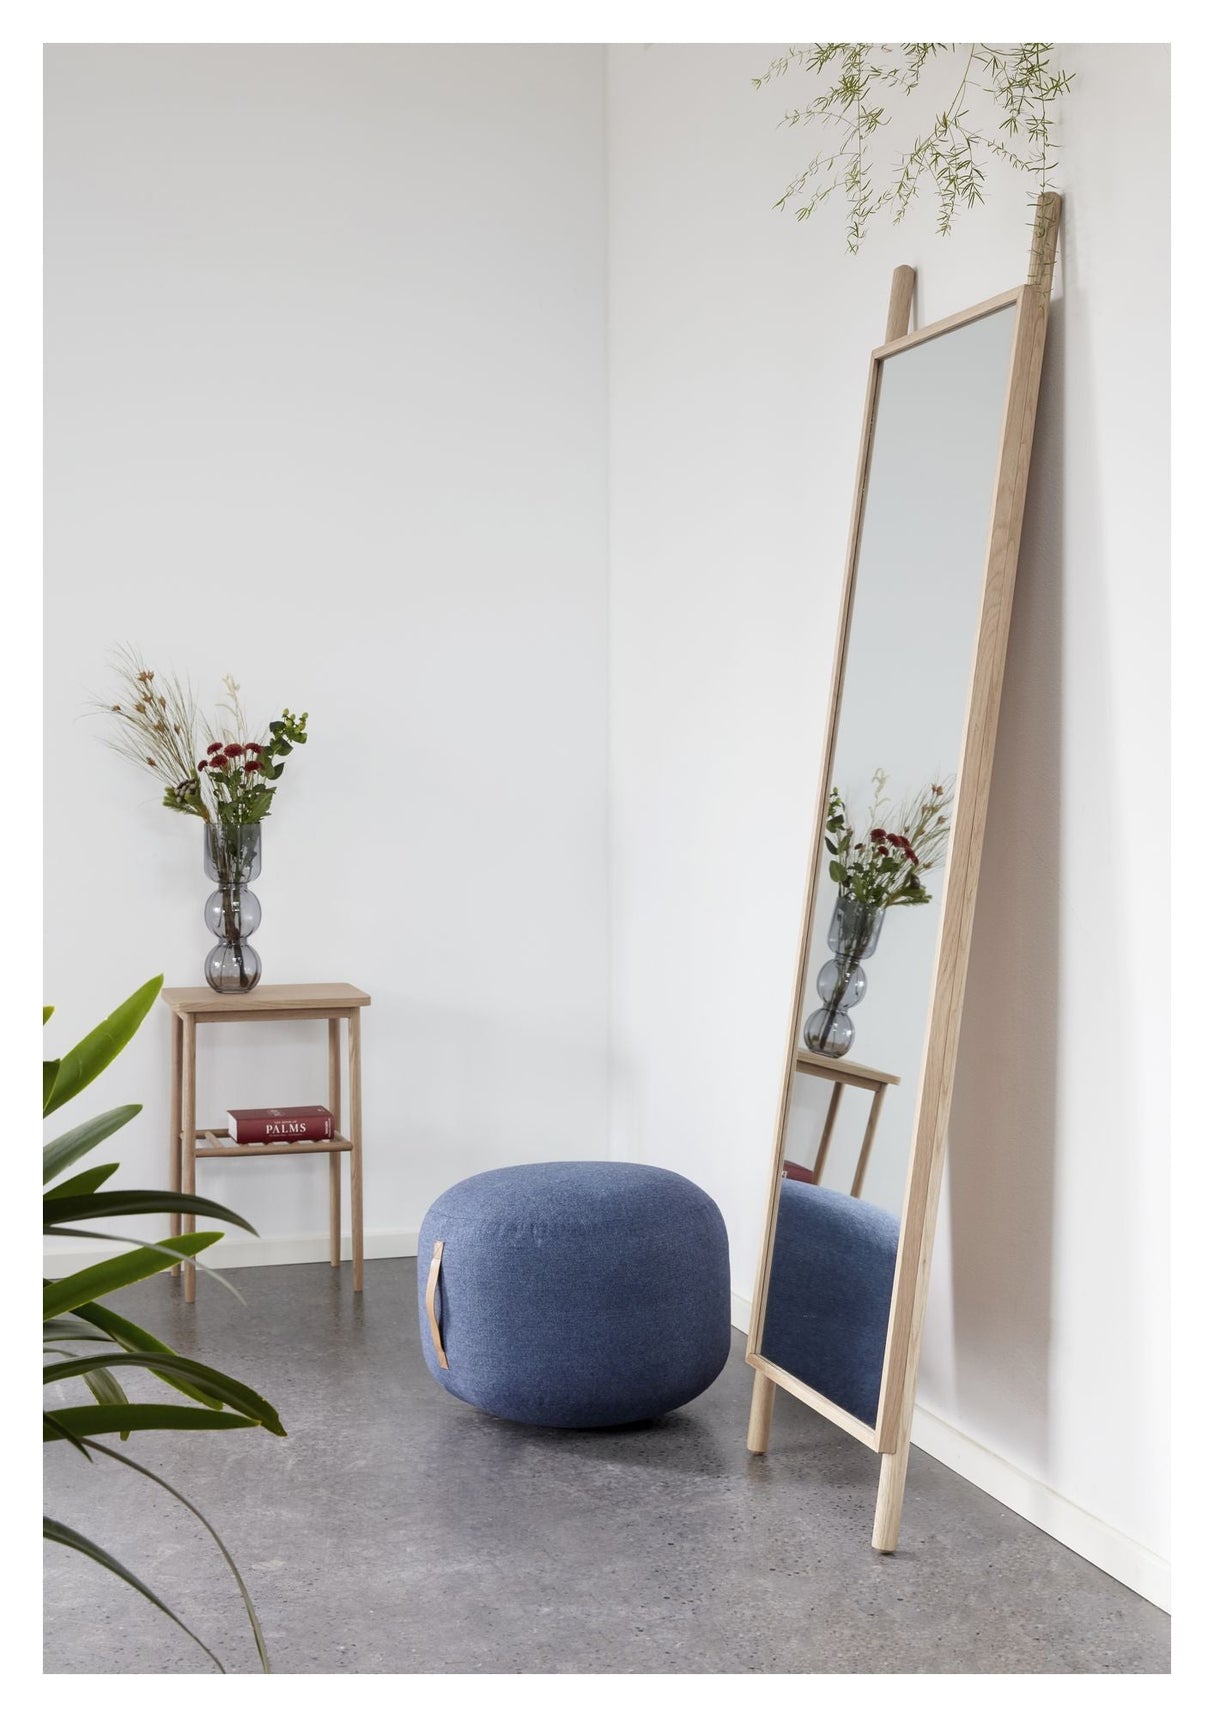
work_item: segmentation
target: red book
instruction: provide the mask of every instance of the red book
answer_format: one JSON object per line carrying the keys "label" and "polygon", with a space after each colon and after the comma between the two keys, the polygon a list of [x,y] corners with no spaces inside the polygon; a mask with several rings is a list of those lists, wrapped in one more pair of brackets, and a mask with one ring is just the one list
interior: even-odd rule
{"label": "red book", "polygon": [[227,1118],[229,1134],[235,1143],[245,1145],[300,1141],[325,1141],[334,1136],[333,1114],[325,1107],[312,1105],[290,1107],[239,1109],[228,1112]]}

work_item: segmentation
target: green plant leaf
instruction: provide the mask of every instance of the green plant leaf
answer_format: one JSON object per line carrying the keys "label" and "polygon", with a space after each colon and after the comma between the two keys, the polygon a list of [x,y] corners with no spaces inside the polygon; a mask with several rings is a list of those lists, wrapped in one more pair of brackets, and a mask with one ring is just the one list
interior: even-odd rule
{"label": "green plant leaf", "polygon": [[56,1186],[44,1199],[44,1211],[46,1198],[56,1199],[75,1196],[84,1196],[92,1193],[115,1173],[119,1166],[116,1162],[97,1166],[81,1172]]}
{"label": "green plant leaf", "polygon": [[43,1318],[54,1317],[161,1271],[183,1258],[191,1258],[223,1237],[220,1233],[207,1231],[168,1239],[155,1249],[143,1245],[130,1253],[89,1266],[64,1278],[44,1283]]}
{"label": "green plant leaf", "polygon": [[[131,1352],[174,1355],[175,1350],[152,1334],[109,1308],[95,1302],[77,1308],[77,1319],[54,1320],[56,1326],[63,1323],[79,1323],[84,1330],[94,1329],[102,1334],[75,1336],[69,1331],[58,1332],[57,1339],[105,1340],[116,1343]],[[210,1407],[220,1407],[219,1401],[184,1378],[153,1370],[153,1374],[181,1393]]]}
{"label": "green plant leaf", "polygon": [[[103,1361],[99,1359],[95,1365],[84,1375],[84,1381],[97,1402],[105,1406],[121,1406],[129,1404],[127,1395]],[[126,1441],[129,1436],[129,1431],[123,1431],[120,1439]],[[44,1367],[44,1383],[46,1380]]]}
{"label": "green plant leaf", "polygon": [[88,1458],[90,1449],[140,1473],[169,1493],[197,1518],[217,1545],[235,1580],[242,1597],[264,1673],[273,1673],[265,1641],[251,1596],[235,1562],[218,1533],[205,1516],[181,1493],[159,1475],[110,1446],[90,1441],[81,1443],[81,1450]]}
{"label": "green plant leaf", "polygon": [[[134,1249],[146,1248],[150,1251],[162,1253],[166,1261],[161,1267],[162,1271],[176,1266],[181,1262],[180,1255],[168,1245],[147,1241],[140,1237],[126,1236],[72,1226],[47,1224],[43,1235],[97,1240]],[[197,1269],[203,1272],[241,1304],[245,1304],[244,1298],[223,1272],[214,1269],[199,1256],[193,1260]]]}
{"label": "green plant leaf", "polygon": [[45,1025],[53,1014],[55,1010],[53,1005],[44,1005],[43,1010],[43,1024]]}
{"label": "green plant leaf", "polygon": [[48,1111],[48,1106],[61,1063],[57,1060],[43,1060],[43,1086],[44,1116]]}
{"label": "green plant leaf", "polygon": [[103,1327],[99,1325],[95,1328],[81,1318],[69,1314],[62,1317],[48,1320],[43,1323],[43,1343],[65,1341],[113,1342],[116,1338],[104,1332]]}
{"label": "green plant leaf", "polygon": [[73,1223],[83,1220],[106,1220],[113,1216],[178,1213],[193,1214],[231,1223],[251,1233],[257,1233],[251,1224],[229,1209],[211,1200],[188,1194],[155,1190],[131,1189],[62,1197],[56,1188],[44,1198],[44,1218],[46,1222]]}
{"label": "green plant leaf", "polygon": [[44,1114],[52,1112],[74,1097],[98,1076],[128,1043],[146,1016],[162,987],[163,979],[162,974],[144,984],[62,1058],[49,1097],[44,1102]]}
{"label": "green plant leaf", "polygon": [[[43,1385],[60,1382],[79,1376],[87,1380],[100,1371],[106,1373],[112,1368],[132,1367],[185,1378],[205,1388],[211,1397],[245,1415],[251,1423],[259,1424],[278,1437],[287,1435],[276,1411],[268,1401],[246,1385],[200,1362],[181,1355],[153,1351],[79,1357],[43,1367]],[[177,1409],[192,1413],[195,1409]],[[119,1399],[126,1400],[119,1389]]]}
{"label": "green plant leaf", "polygon": [[44,1145],[44,1160],[43,1165],[44,1185],[103,1140],[118,1130],[142,1110],[142,1104],[128,1104],[109,1110],[79,1125]]}
{"label": "green plant leaf", "polygon": [[123,1407],[91,1406],[56,1408],[53,1413],[44,1414],[44,1442],[58,1440],[69,1430],[79,1437],[139,1430],[174,1430],[191,1431],[224,1430],[255,1427],[257,1421],[242,1415],[165,1403],[130,1403]]}
{"label": "green plant leaf", "polygon": [[211,1659],[222,1673],[226,1673],[223,1664],[215,1654],[154,1592],[106,1551],[73,1529],[48,1517],[44,1517],[44,1538],[85,1555],[130,1585],[183,1630]]}

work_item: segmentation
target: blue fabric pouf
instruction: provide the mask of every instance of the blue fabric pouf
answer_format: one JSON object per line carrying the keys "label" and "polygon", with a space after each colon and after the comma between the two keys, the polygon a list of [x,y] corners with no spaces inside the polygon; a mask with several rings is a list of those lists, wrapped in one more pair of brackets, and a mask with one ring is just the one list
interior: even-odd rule
{"label": "blue fabric pouf", "polygon": [[[706,1390],[724,1367],[730,1344],[730,1289],[726,1229],[716,1203],[688,1179],[660,1168],[615,1162],[557,1162],[493,1170],[464,1180],[446,1191],[427,1212],[419,1238],[418,1285],[422,1343],[430,1372],[451,1394],[500,1418],[551,1427],[588,1428],[644,1421],[679,1407]],[[435,1309],[449,1370],[439,1365],[423,1300],[435,1241],[444,1243]]]}
{"label": "blue fabric pouf", "polygon": [[789,1179],[782,1181],[761,1353],[872,1427],[876,1420],[900,1226],[896,1218],[879,1207],[838,1192]]}

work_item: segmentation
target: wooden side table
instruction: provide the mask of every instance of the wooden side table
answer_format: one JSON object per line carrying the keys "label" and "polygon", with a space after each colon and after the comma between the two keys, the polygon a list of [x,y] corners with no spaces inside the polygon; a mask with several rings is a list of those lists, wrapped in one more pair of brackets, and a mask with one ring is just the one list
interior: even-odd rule
{"label": "wooden side table", "polygon": [[[246,994],[219,994],[207,987],[164,989],[160,996],[170,1009],[171,1051],[170,1128],[170,1186],[190,1194],[196,1191],[196,1165],[199,1158],[234,1159],[328,1153],[330,1176],[330,1264],[340,1265],[341,1237],[341,1155],[350,1154],[350,1193],[354,1292],[363,1291],[363,1223],[360,1010],[370,1004],[371,996],[350,984],[261,985]],[[198,1128],[196,1112],[196,1035],[199,1024],[322,1019],[328,1021],[328,1106],[335,1118],[333,1139],[240,1146],[231,1141],[226,1127]],[[342,1129],[341,1020],[347,1025],[348,1127]],[[194,1302],[197,1271],[193,1263],[185,1262],[184,1300]],[[173,1215],[172,1235],[195,1231],[194,1215]]]}
{"label": "wooden side table", "polygon": [[797,1070],[834,1082],[833,1088],[812,1174],[813,1182],[820,1186],[843,1089],[848,1086],[873,1093],[869,1116],[851,1187],[851,1197],[860,1198],[885,1091],[889,1086],[900,1084],[900,1076],[872,1068],[816,1054],[806,1049],[799,1049],[796,1056]]}

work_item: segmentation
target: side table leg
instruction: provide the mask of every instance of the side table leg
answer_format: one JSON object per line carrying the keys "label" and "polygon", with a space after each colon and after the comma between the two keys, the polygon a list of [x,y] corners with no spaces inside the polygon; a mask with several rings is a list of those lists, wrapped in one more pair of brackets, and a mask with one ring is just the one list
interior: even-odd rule
{"label": "side table leg", "polygon": [[[196,1185],[196,1023],[192,1015],[184,1017],[182,1022],[181,1141],[181,1178],[183,1191],[189,1195],[194,1194]],[[184,1298],[187,1303],[194,1303],[196,1288],[196,1270],[193,1263],[184,1264]],[[183,1233],[192,1234],[197,1226],[193,1213],[182,1215],[181,1228]]]}
{"label": "side table leg", "polygon": [[[328,1020],[328,1105],[332,1114],[335,1132],[342,1133],[341,1102],[340,1024],[338,1017]],[[330,1222],[330,1262],[332,1267],[339,1267],[341,1259],[341,1152],[334,1151],[329,1153]]]}
{"label": "side table leg", "polygon": [[[169,1119],[170,1136],[169,1187],[174,1192],[181,1192],[182,1156],[181,1117],[182,1113],[182,1022],[176,1011],[170,1010],[170,1033],[171,1053]],[[181,1234],[181,1214],[173,1211],[170,1222],[170,1235],[175,1238]],[[181,1265],[174,1265],[169,1273],[175,1276],[180,1274]]]}
{"label": "side table leg", "polygon": [[843,1088],[842,1083],[834,1082],[823,1129],[813,1169],[814,1183],[821,1185],[829,1148],[841,1099]]}
{"label": "side table leg", "polygon": [[866,1171],[886,1089],[886,1085],[879,1085],[873,1093],[869,1117],[857,1163],[851,1190],[851,1196],[857,1198],[861,1197]]}
{"label": "side table leg", "polygon": [[356,1293],[363,1292],[363,1213],[360,1012],[356,1007],[349,1013],[347,1026],[349,1055],[348,1078],[349,1085],[350,1167],[353,1274],[353,1288]]}

